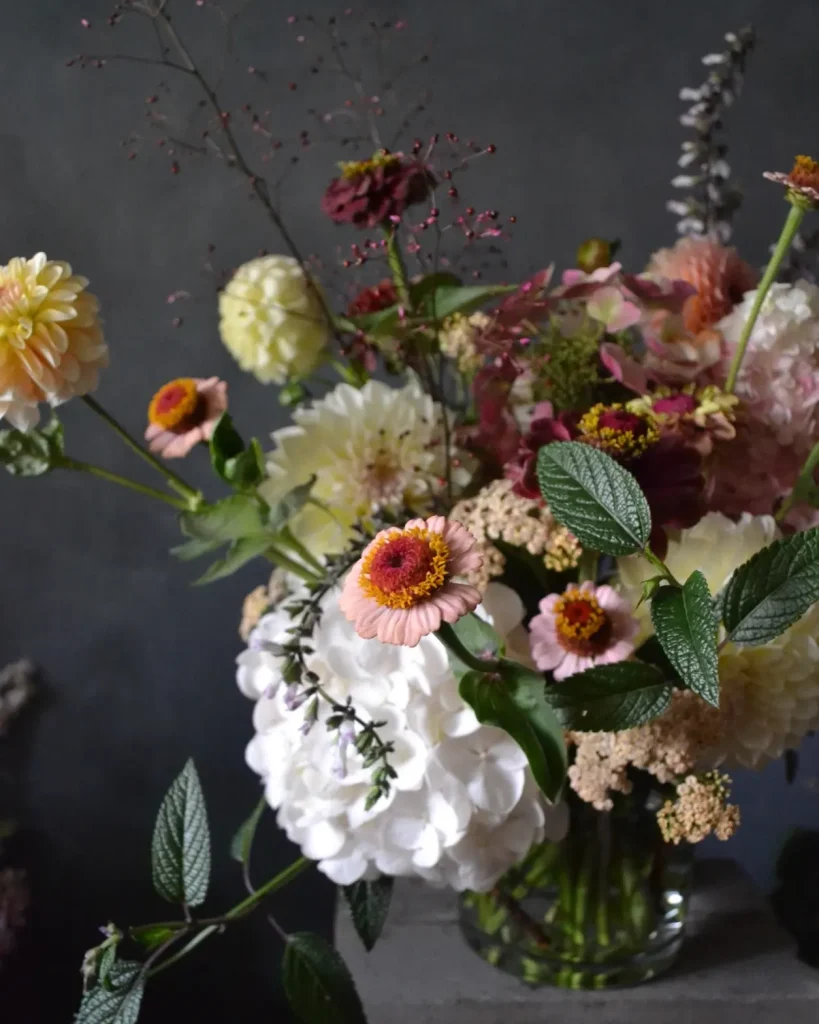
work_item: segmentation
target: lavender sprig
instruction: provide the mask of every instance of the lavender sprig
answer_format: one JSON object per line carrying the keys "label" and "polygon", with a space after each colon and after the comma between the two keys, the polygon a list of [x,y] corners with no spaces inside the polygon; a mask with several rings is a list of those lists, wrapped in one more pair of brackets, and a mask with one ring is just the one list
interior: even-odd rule
{"label": "lavender sprig", "polygon": [[747,59],[755,44],[755,31],[750,25],[724,36],[728,46],[723,52],[704,55],[702,62],[709,70],[706,80],[698,87],[680,89],[680,98],[693,104],[680,118],[680,123],[694,131],[694,138],[684,141],[678,164],[684,171],[672,179],[673,188],[691,190],[683,200],[673,199],[666,204],[667,209],[680,217],[676,230],[682,235],[711,237],[723,243],[729,241],[732,231],[732,219],[742,201],[742,191],[730,180],[731,169],[726,159],[727,147],[722,137],[724,111],[731,106],[741,92]]}

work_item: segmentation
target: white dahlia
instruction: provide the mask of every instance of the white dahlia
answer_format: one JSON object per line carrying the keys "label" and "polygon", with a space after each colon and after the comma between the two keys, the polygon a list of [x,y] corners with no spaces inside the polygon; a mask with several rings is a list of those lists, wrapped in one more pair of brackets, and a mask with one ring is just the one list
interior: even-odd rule
{"label": "white dahlia", "polygon": [[[819,727],[819,606],[815,605],[798,623],[762,647],[738,647],[730,643],[720,651],[719,670],[721,691],[720,711],[725,720],[721,749],[714,755],[747,767],[758,768],[782,755],[787,748],[797,746],[808,732]],[[755,516],[745,513],[737,523],[718,513],[709,513],[695,527],[670,540],[665,562],[676,577],[684,580],[696,569],[703,571],[713,595],[722,589],[737,568],[779,536],[775,522],[770,516]],[[650,567],[640,558],[632,557],[618,560],[622,590],[635,606],[640,599],[642,581],[651,575]],[[643,623],[643,638],[651,632],[650,615],[644,604],[634,612]]]}
{"label": "white dahlia", "polygon": [[420,514],[428,509],[431,497],[444,486],[445,446],[439,408],[415,379],[399,390],[372,379],[360,390],[343,382],[321,400],[294,410],[293,424],[272,433],[276,447],[267,458],[268,479],[259,490],[263,497],[273,505],[291,489],[315,476],[312,496],[332,511],[308,503],[290,525],[299,538],[316,554],[343,550],[350,537],[349,528],[356,520],[380,508],[397,512],[404,508]]}
{"label": "white dahlia", "polygon": [[[415,876],[459,890],[485,891],[542,838],[562,838],[567,822],[565,806],[545,806],[520,748],[502,730],[480,725],[471,709],[462,701],[442,643],[429,634],[413,649],[359,638],[338,607],[338,590],[327,596],[309,664],[329,693],[342,704],[349,696],[362,718],[387,722],[378,733],[396,747],[389,760],[398,773],[389,796],[365,810],[372,774],[352,747],[339,751],[344,738],[324,727],[329,705],[320,706],[319,721],[305,731],[305,707],[293,710],[288,688],[281,684],[279,660],[264,646],[286,638],[287,616],[279,610],[263,617],[250,639],[250,649],[239,656],[239,685],[243,692],[257,701],[253,718],[257,734],[246,751],[249,765],[263,777],[266,796],[288,836],[334,882],[345,885],[380,872],[398,876]],[[520,623],[524,611],[516,594],[504,586],[491,584],[482,610],[503,633]]]}
{"label": "white dahlia", "polygon": [[[794,284],[773,284],[752,331],[748,348],[740,371],[736,392],[745,402],[752,417],[768,426],[778,444],[806,451],[819,435],[817,404],[819,400],[819,287],[801,279]],[[735,348],[757,293],[750,290],[731,313],[717,324],[731,349]]]}
{"label": "white dahlia", "polygon": [[329,338],[329,326],[315,284],[310,281],[298,261],[289,256],[269,255],[254,259],[240,266],[219,297],[221,339],[244,371],[252,372],[262,383],[284,383],[290,378],[302,378],[312,372],[321,360]]}
{"label": "white dahlia", "polygon": [[0,268],[0,419],[5,417],[15,427],[24,431],[36,426],[40,418],[38,404],[44,401],[55,407],[73,397],[88,394],[97,388],[99,370],[108,365],[108,352],[98,314],[99,301],[87,291],[88,279],[72,273],[69,263],[48,260],[43,252],[29,259],[15,258]]}

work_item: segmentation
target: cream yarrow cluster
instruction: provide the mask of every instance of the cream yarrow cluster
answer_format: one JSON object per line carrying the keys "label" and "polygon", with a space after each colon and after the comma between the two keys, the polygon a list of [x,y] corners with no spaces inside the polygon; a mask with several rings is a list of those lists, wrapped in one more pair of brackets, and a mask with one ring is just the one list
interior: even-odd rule
{"label": "cream yarrow cluster", "polygon": [[524,549],[531,555],[542,557],[546,569],[561,572],[573,568],[578,564],[582,550],[578,541],[567,529],[557,523],[547,506],[536,500],[522,497],[514,493],[512,480],[502,479],[488,484],[473,497],[459,502],[453,508],[451,518],[463,524],[476,539],[484,559],[483,567],[470,577],[470,582],[482,589],[491,578],[503,575],[507,559],[494,543],[500,541],[508,545]]}
{"label": "cream yarrow cluster", "polygon": [[315,369],[321,360],[330,337],[330,327],[316,284],[308,276],[300,263],[290,256],[269,255],[254,259],[239,267],[219,297],[220,333],[223,341],[242,369],[254,374],[260,382],[284,384],[288,379],[305,377]]}
{"label": "cream yarrow cluster", "polygon": [[731,790],[729,776],[712,770],[702,776],[690,775],[677,787],[675,800],[668,800],[657,814],[658,824],[664,840],[675,845],[685,842],[697,844],[713,833],[718,840],[726,841],[734,835],[740,824],[740,807],[728,803]]}
{"label": "cream yarrow cluster", "polygon": [[482,334],[492,325],[492,318],[484,312],[477,312],[469,316],[457,313],[445,319],[438,334],[441,351],[455,361],[460,371],[466,375],[473,375],[483,363],[483,357],[477,343]]}

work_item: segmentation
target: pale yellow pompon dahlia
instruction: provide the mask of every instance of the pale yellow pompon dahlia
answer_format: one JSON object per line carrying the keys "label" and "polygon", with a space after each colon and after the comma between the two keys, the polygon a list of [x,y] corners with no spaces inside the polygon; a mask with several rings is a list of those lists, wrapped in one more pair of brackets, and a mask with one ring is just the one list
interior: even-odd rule
{"label": "pale yellow pompon dahlia", "polygon": [[313,371],[320,362],[329,339],[329,326],[315,285],[308,277],[297,260],[282,255],[268,255],[251,260],[240,267],[219,296],[220,332],[223,341],[242,369],[252,373],[263,383],[284,383],[291,378],[303,378]]}
{"label": "pale yellow pompon dahlia", "polygon": [[0,268],[0,419],[5,418],[16,428],[24,431],[36,426],[40,418],[38,403],[45,402],[57,406],[73,397],[88,394],[97,388],[99,370],[108,365],[108,352],[101,325],[98,300],[87,291],[88,279],[74,274],[68,263],[48,260],[43,252],[29,259],[15,258]]}

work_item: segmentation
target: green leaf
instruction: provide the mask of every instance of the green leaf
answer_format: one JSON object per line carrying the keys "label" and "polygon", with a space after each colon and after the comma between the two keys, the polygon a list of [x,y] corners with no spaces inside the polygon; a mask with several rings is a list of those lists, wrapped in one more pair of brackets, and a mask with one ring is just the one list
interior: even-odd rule
{"label": "green leaf", "polygon": [[115,966],[117,957],[117,948],[115,942],[104,949],[97,970],[97,983],[108,987],[109,989],[113,987],[113,983],[110,980],[111,973]]}
{"label": "green leaf", "polygon": [[546,697],[564,728],[575,731],[618,731],[639,726],[661,715],[670,705],[672,689],[665,681],[662,673],[655,667],[637,662],[621,662],[591,668],[548,687]]}
{"label": "green leaf", "polygon": [[659,669],[667,682],[682,682],[657,637],[652,635],[636,650],[635,657],[641,662],[652,665]]}
{"label": "green leaf", "polygon": [[651,602],[651,616],[657,638],[676,672],[688,688],[715,706],[719,707],[719,685],[717,639],[717,624],[714,617],[712,599],[705,576],[698,570],[691,574],[682,587],[664,586],[657,590]]}
{"label": "green leaf", "polygon": [[504,672],[490,675],[472,670],[460,679],[459,690],[462,699],[473,709],[480,723],[495,726],[505,731],[521,748],[526,756],[536,782],[548,799],[554,801],[558,799],[565,781],[566,755],[562,731],[545,697],[545,683],[542,677],[520,666],[504,663]]}
{"label": "green leaf", "polygon": [[556,442],[539,449],[537,472],[541,490],[556,519],[572,531],[584,547],[616,556],[627,555],[646,548],[651,530],[651,517],[647,502],[635,478],[614,460],[599,450],[578,442]]}
{"label": "green leaf", "polygon": [[231,857],[235,860],[244,865],[248,864],[255,835],[258,825],[264,812],[268,805],[266,799],[262,797],[252,812],[239,828],[231,841],[230,850]]}
{"label": "green leaf", "polygon": [[227,462],[244,452],[245,444],[240,434],[235,429],[232,418],[228,412],[224,412],[215,425],[209,441],[209,446],[212,465],[217,475],[226,480],[225,467]]}
{"label": "green leaf", "polygon": [[265,477],[265,465],[264,454],[258,439],[252,437],[249,447],[238,455],[227,460],[224,466],[224,479],[236,489],[253,491]]}
{"label": "green leaf", "polygon": [[351,974],[338,952],[318,935],[303,932],[290,935],[285,950],[282,967],[282,981],[289,1004],[296,1015],[305,1024],[366,1024],[366,1017]]}
{"label": "green leaf", "polygon": [[492,285],[488,286],[474,285],[461,286],[445,283],[433,289],[425,295],[420,311],[440,321],[456,313],[468,314],[481,308],[492,298],[517,291],[517,285],[507,286]]}
{"label": "green leaf", "polygon": [[819,527],[778,540],[760,551],[735,571],[722,594],[721,606],[728,639],[739,645],[761,645],[777,637],[802,617],[819,597]]}
{"label": "green leaf", "polygon": [[463,284],[459,276],[451,272],[442,271],[425,275],[418,280],[410,284],[409,289],[412,307],[416,309],[421,308],[430,295],[440,289],[458,287]]}
{"label": "green leaf", "polygon": [[144,978],[141,964],[129,961],[119,961],[112,966],[108,974],[106,985],[97,985],[84,995],[75,1020],[75,1024],[135,1024],[138,1018],[144,990]]}
{"label": "green leaf", "polygon": [[270,508],[267,514],[267,520],[270,530],[277,531],[284,527],[306,503],[310,499],[312,488],[315,482],[315,476],[311,476],[309,480],[295,487],[284,495],[277,504]]}
{"label": "green leaf", "polygon": [[360,881],[341,888],[350,910],[355,929],[368,953],[373,949],[382,932],[389,910],[393,888],[393,878],[383,875],[372,881]]}
{"label": "green leaf", "polygon": [[233,543],[223,557],[215,562],[195,581],[195,585],[204,585],[226,577],[237,571],[254,558],[262,554],[270,547],[272,539],[269,535],[263,534],[257,536],[245,537]]}
{"label": "green leaf", "polygon": [[209,829],[205,804],[200,782],[193,761],[189,759],[180,774],[172,783],[161,804],[154,831],[152,846],[152,870],[154,887],[160,896],[170,902],[187,904],[192,907],[203,903],[207,893],[211,865]]}
{"label": "green leaf", "polygon": [[[504,646],[501,638],[490,624],[474,613],[469,613],[452,624],[452,630],[470,653],[479,658],[495,660],[504,653]],[[467,672],[472,671],[453,651],[447,648],[450,666],[456,678],[460,680]]]}
{"label": "green leaf", "polygon": [[131,939],[149,951],[163,944],[176,934],[174,930],[165,925],[159,924],[149,924],[142,926],[133,926],[129,928],[129,935]]}
{"label": "green leaf", "polygon": [[29,477],[40,476],[58,467],[64,454],[64,437],[63,428],[57,417],[53,416],[46,426],[38,430],[31,430],[25,433],[18,430],[0,430],[0,463],[12,476]]}
{"label": "green leaf", "polygon": [[238,540],[261,532],[265,529],[264,512],[258,501],[250,495],[235,494],[214,504],[206,506],[198,511],[186,511],[179,516],[179,524],[182,531],[186,536],[200,541],[223,542]]}

